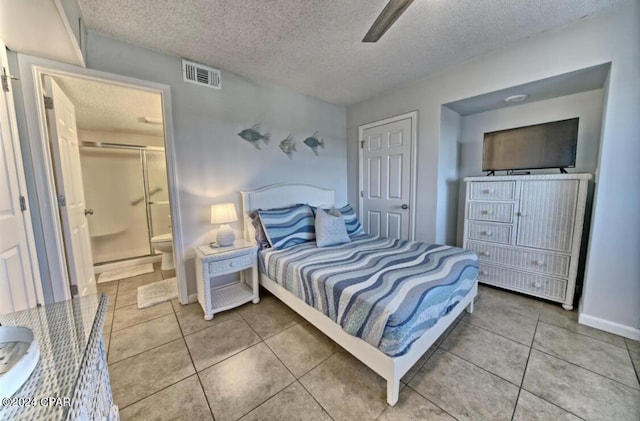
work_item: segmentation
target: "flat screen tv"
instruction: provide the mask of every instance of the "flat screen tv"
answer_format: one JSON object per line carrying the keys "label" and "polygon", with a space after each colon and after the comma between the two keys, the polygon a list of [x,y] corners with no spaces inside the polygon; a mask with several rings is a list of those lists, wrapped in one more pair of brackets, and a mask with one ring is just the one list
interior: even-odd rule
{"label": "flat screen tv", "polygon": [[575,168],[578,127],[578,118],[569,119],[522,127],[486,133],[484,134],[482,170],[490,172],[505,170],[516,170],[558,168],[564,173],[564,168]]}

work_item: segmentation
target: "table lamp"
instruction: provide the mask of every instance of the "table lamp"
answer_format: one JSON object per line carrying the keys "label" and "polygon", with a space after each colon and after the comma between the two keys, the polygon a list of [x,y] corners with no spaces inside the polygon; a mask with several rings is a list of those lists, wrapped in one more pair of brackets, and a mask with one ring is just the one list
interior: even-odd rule
{"label": "table lamp", "polygon": [[224,247],[233,245],[235,238],[235,234],[228,224],[238,220],[236,210],[233,203],[223,203],[219,204],[211,205],[211,224],[221,224],[217,234],[217,238],[216,240],[218,245]]}

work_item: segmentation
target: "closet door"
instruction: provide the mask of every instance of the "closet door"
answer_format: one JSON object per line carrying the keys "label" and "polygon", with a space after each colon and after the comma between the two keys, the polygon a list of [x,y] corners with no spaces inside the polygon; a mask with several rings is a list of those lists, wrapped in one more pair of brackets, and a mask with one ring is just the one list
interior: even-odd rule
{"label": "closet door", "polygon": [[533,180],[531,181],[521,181],[521,189],[518,215],[518,223],[516,245],[520,246],[571,253],[579,183],[579,180]]}

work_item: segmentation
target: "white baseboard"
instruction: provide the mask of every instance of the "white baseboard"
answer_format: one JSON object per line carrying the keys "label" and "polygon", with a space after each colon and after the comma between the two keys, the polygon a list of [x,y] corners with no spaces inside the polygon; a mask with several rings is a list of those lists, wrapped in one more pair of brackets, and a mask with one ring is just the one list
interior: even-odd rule
{"label": "white baseboard", "polygon": [[638,341],[640,341],[640,329],[620,324],[586,314],[583,313],[579,314],[578,323],[588,326],[621,336]]}

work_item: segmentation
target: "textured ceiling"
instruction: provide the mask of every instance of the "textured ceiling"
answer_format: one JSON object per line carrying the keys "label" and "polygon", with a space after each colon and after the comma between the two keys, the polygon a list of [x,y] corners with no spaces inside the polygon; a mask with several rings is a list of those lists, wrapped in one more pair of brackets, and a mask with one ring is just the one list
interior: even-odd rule
{"label": "textured ceiling", "polygon": [[118,85],[71,77],[55,77],[56,81],[75,106],[76,120],[78,129],[102,131],[109,131],[159,136],[163,136],[163,126],[143,122],[144,116],[162,121],[162,115],[161,98],[159,94],[123,87]]}
{"label": "textured ceiling", "polygon": [[349,105],[380,94],[398,85],[444,72],[448,68],[539,33],[557,28],[600,11],[616,3],[632,0],[416,0],[377,43],[365,44],[360,41],[388,0],[197,0],[168,1],[146,0],[78,0],[87,28],[133,44],[200,62],[256,80],[275,84],[337,104]]}

